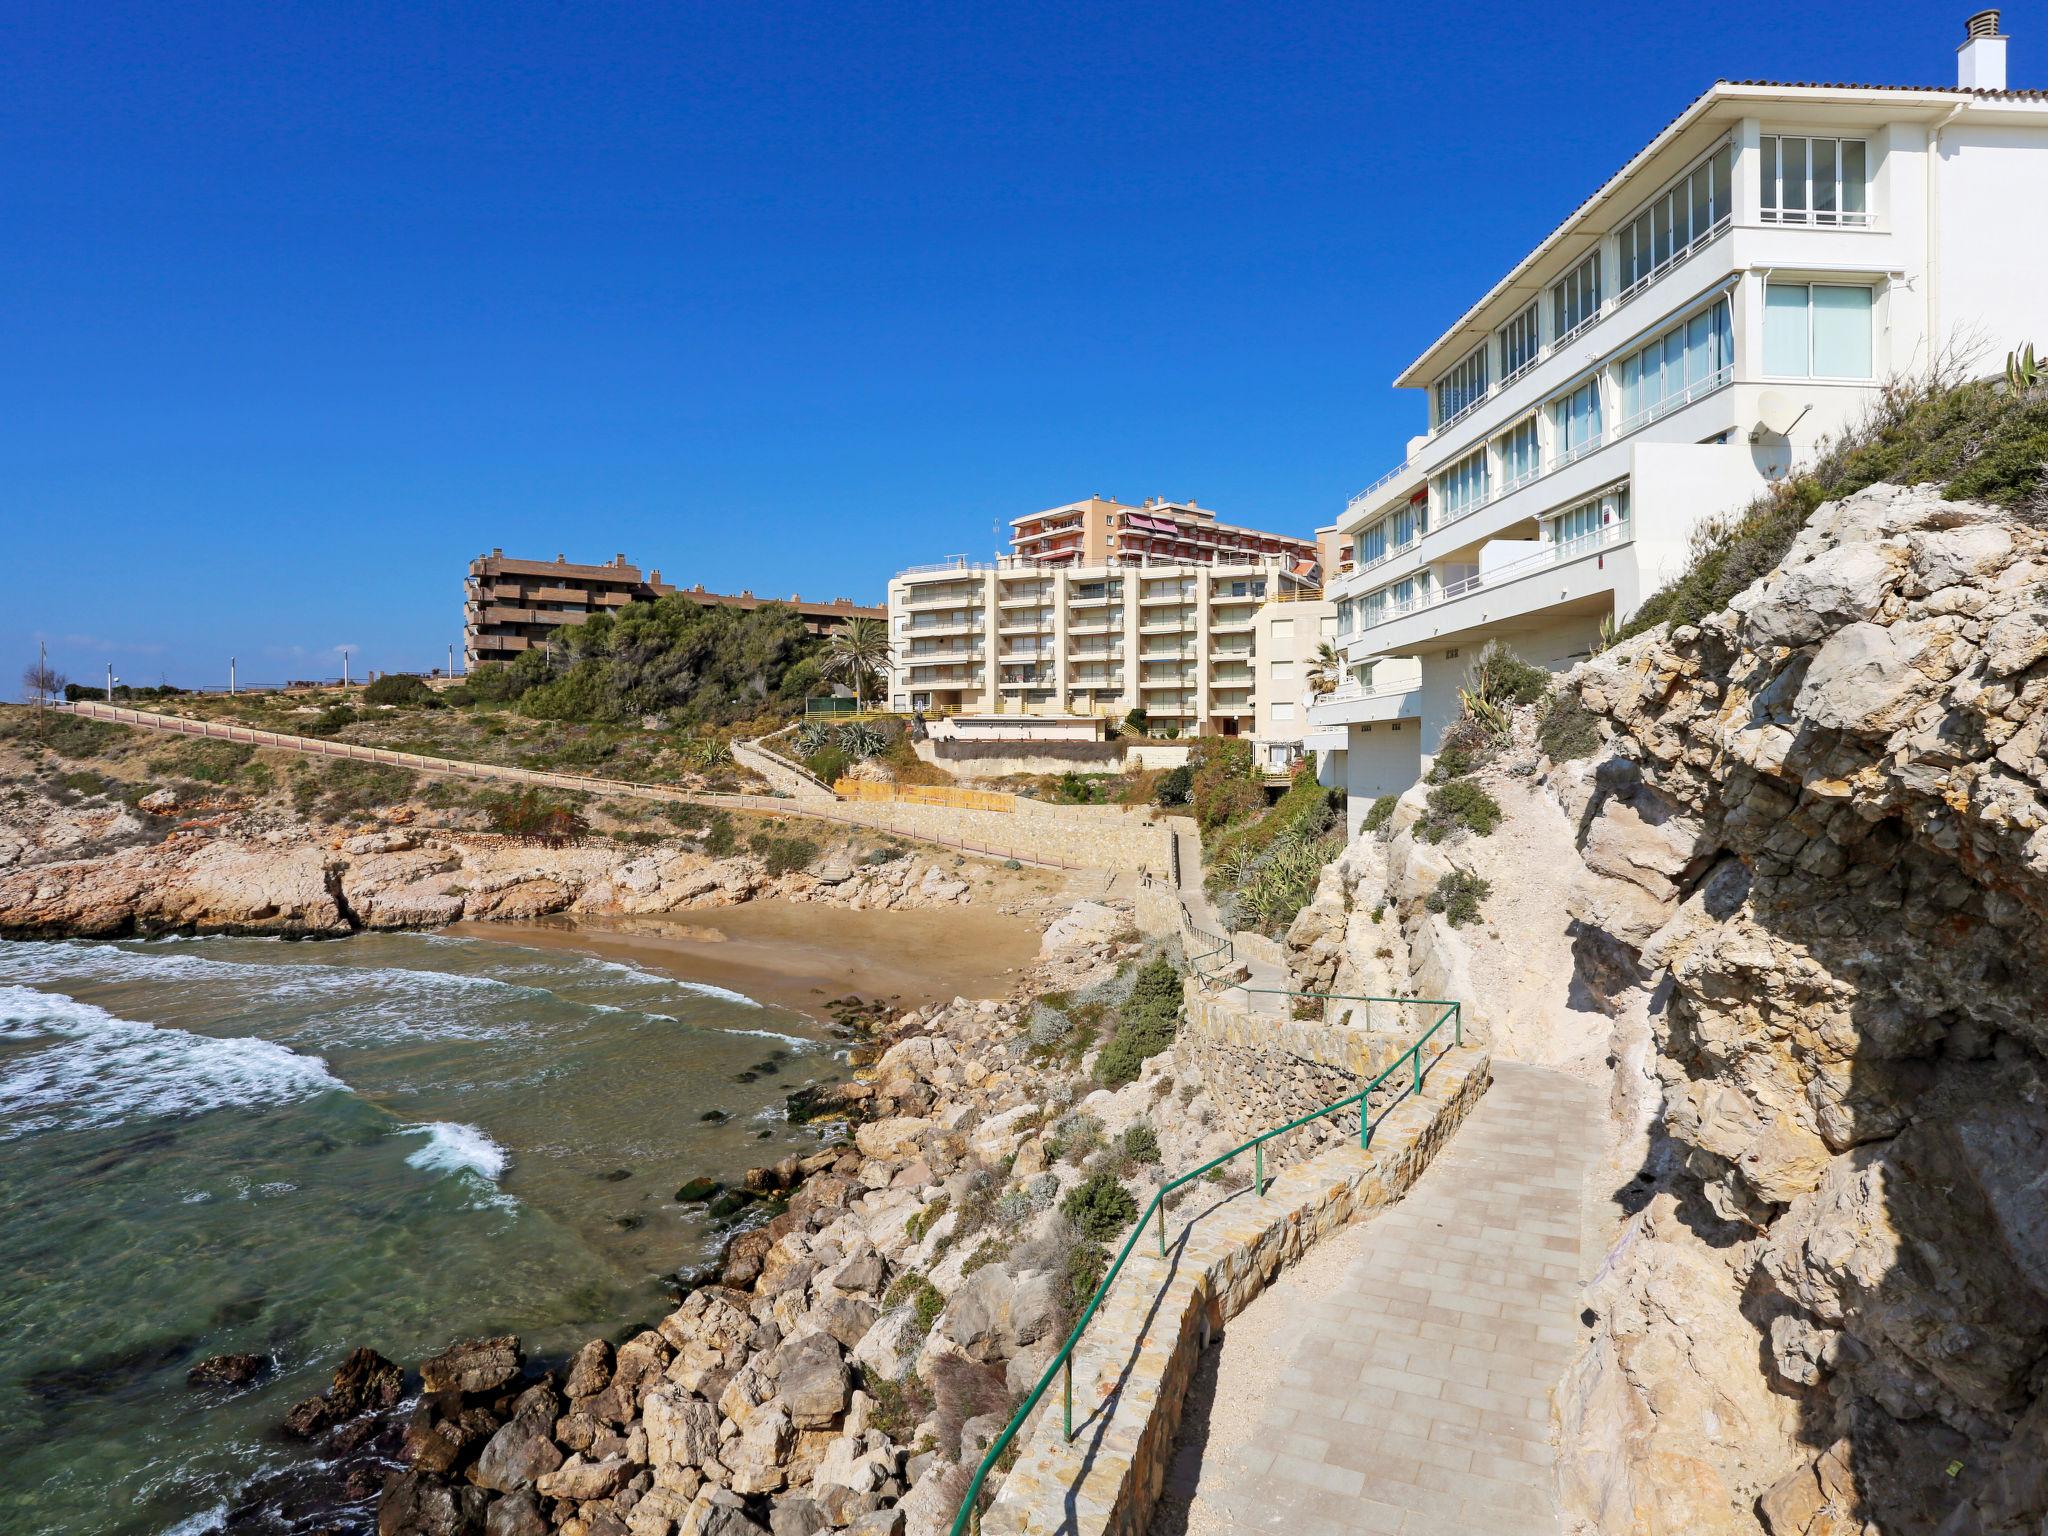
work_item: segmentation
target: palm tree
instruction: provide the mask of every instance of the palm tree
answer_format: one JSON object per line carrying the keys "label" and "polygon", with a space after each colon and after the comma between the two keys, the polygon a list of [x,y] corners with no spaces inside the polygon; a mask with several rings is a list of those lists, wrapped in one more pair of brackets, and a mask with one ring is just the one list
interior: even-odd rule
{"label": "palm tree", "polygon": [[1317,648],[1307,670],[1306,681],[1313,696],[1320,697],[1335,691],[1343,669],[1343,661],[1331,643],[1325,640]]}
{"label": "palm tree", "polygon": [[870,680],[880,675],[892,659],[885,623],[877,617],[856,616],[848,619],[828,635],[822,667],[827,676],[847,679],[855,689],[858,709],[865,710],[865,691]]}

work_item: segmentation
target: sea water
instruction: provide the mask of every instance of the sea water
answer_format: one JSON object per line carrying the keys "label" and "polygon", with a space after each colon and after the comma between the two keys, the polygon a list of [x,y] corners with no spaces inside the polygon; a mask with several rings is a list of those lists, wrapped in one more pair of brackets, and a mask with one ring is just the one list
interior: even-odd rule
{"label": "sea water", "polygon": [[[252,1478],[306,1456],[276,1431],[287,1407],[316,1392],[349,1349],[366,1344],[409,1366],[462,1334],[518,1333],[531,1353],[561,1352],[667,1310],[666,1279],[716,1252],[706,1212],[672,1199],[689,1176],[726,1177],[816,1141],[781,1114],[787,1092],[840,1073],[839,1050],[821,1023],[728,991],[577,953],[431,935],[368,935],[317,944],[230,938],[160,943],[0,942],[0,1492],[0,1529],[9,1532],[207,1532],[244,1504]],[[225,1351],[259,1354],[272,1364],[259,1384],[236,1393],[200,1392],[185,1383],[194,1362]]]}

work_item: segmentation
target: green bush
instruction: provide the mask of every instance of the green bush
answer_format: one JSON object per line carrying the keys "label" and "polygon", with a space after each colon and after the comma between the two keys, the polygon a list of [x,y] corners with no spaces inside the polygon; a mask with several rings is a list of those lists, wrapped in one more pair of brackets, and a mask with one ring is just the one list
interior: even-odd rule
{"label": "green bush", "polygon": [[1108,1254],[1104,1244],[1090,1240],[1075,1243],[1068,1253],[1065,1264],[1065,1277],[1069,1309],[1077,1311],[1086,1306],[1101,1283],[1107,1268]]}
{"label": "green bush", "polygon": [[1554,761],[1562,762],[1587,757],[1599,748],[1601,740],[1596,716],[1584,706],[1576,692],[1563,691],[1553,697],[1538,727],[1538,743],[1542,751]]}
{"label": "green bush", "polygon": [[537,788],[529,787],[518,792],[485,796],[480,799],[494,832],[550,847],[559,847],[581,841],[590,831],[586,819],[567,805],[548,801]]}
{"label": "green bush", "polygon": [[2048,390],[2010,390],[1997,380],[1957,384],[1937,374],[1917,383],[1887,385],[1870,417],[1824,451],[1811,470],[1777,483],[1724,527],[1701,536],[1685,571],[1647,600],[1620,633],[1623,640],[1663,623],[1691,624],[1726,606],[1731,598],[1780,563],[1815,508],[1881,481],[1906,485],[1941,482],[1948,497],[2037,510],[2042,505],[2044,458],[2048,458]]}
{"label": "green bush", "polygon": [[1483,755],[1469,745],[1448,740],[1434,756],[1427,781],[1434,784],[1442,784],[1464,776],[1483,764]]}
{"label": "green bush", "polygon": [[414,674],[388,673],[378,677],[363,690],[363,701],[372,705],[387,705],[416,708],[433,707],[440,702],[423,678]]}
{"label": "green bush", "polygon": [[1096,1242],[1105,1242],[1121,1234],[1137,1216],[1137,1204],[1112,1173],[1098,1171],[1068,1193],[1061,1203],[1061,1212],[1072,1220],[1085,1239]]}
{"label": "green bush", "polygon": [[945,1298],[923,1274],[907,1270],[892,1283],[884,1298],[885,1307],[892,1308],[908,1302],[912,1304],[917,1337],[926,1335],[944,1310]]}
{"label": "green bush", "polygon": [[761,859],[769,876],[781,876],[803,869],[815,861],[821,852],[818,844],[807,838],[761,831],[753,834],[748,843],[749,850]]}
{"label": "green bush", "polygon": [[1501,822],[1503,813],[1498,803],[1479,786],[1461,778],[1433,789],[1429,793],[1426,812],[1417,825],[1418,834],[1428,843],[1439,843],[1460,829],[1481,837],[1491,835]]}
{"label": "green bush", "polygon": [[944,1193],[912,1215],[906,1222],[905,1231],[912,1243],[921,1243],[934,1224],[946,1214],[950,1207],[950,1197]]}
{"label": "green bush", "polygon": [[450,708],[465,708],[476,702],[475,696],[465,684],[458,683],[441,690],[436,696],[440,702]]}
{"label": "green bush", "polygon": [[1093,1073],[1099,1083],[1115,1089],[1137,1079],[1144,1061],[1170,1047],[1175,1039],[1182,1001],[1180,978],[1172,963],[1161,955],[1139,970],[1130,999],[1124,1004],[1112,1036],[1097,1057]]}
{"label": "green bush", "polygon": [[1362,823],[1362,830],[1369,832],[1376,832],[1388,825],[1398,802],[1398,796],[1389,794],[1376,798],[1367,813]]}
{"label": "green bush", "polygon": [[349,705],[337,703],[326,707],[310,721],[297,725],[296,730],[302,734],[319,737],[332,737],[341,730],[355,723],[359,717],[357,711]]}
{"label": "green bush", "polygon": [[1482,917],[1480,903],[1491,894],[1490,882],[1468,870],[1455,868],[1441,877],[1424,903],[1432,913],[1442,913],[1453,928],[1480,921]]}
{"label": "green bush", "polygon": [[739,843],[738,835],[730,814],[722,809],[713,809],[703,815],[705,829],[702,840],[703,851],[710,857],[719,858],[729,857],[737,851]]}
{"label": "green bush", "polygon": [[198,740],[181,744],[176,750],[150,760],[148,766],[153,773],[211,784],[225,784],[236,778],[240,772],[254,758],[255,748],[246,744],[212,740]]}
{"label": "green bush", "polygon": [[1122,1137],[1120,1145],[1124,1157],[1133,1162],[1144,1164],[1157,1164],[1160,1159],[1160,1150],[1156,1131],[1150,1123],[1140,1121],[1127,1128]]}
{"label": "green bush", "polygon": [[1199,739],[1190,750],[1190,803],[1198,826],[1206,835],[1265,810],[1264,787],[1249,740],[1237,738],[1208,737]]}
{"label": "green bush", "polygon": [[848,754],[836,744],[826,744],[805,758],[805,766],[820,780],[829,785],[844,776],[849,766]]}
{"label": "green bush", "polygon": [[294,779],[292,790],[294,804],[303,811],[317,813],[330,820],[383,808],[406,800],[415,788],[415,775],[401,769],[364,762],[336,760],[325,762],[317,772],[309,772]]}
{"label": "green bush", "polygon": [[1162,771],[1154,785],[1154,801],[1161,808],[1183,807],[1189,803],[1193,777],[1192,770],[1185,764]]}
{"label": "green bush", "polygon": [[1524,660],[1496,640],[1488,642],[1474,662],[1472,669],[1472,692],[1486,703],[1510,706],[1535,704],[1549,694],[1552,679],[1547,671]]}

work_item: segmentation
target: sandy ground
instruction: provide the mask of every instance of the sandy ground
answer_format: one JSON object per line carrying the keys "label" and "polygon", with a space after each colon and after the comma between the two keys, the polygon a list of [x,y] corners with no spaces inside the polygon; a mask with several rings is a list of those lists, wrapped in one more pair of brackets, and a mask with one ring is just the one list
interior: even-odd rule
{"label": "sandy ground", "polygon": [[446,930],[464,937],[570,950],[638,963],[689,980],[731,988],[762,1001],[821,1015],[824,1002],[850,995],[889,1002],[905,1009],[957,997],[1005,997],[1040,947],[1040,925],[1026,917],[974,906],[862,912],[818,903],[792,903],[768,899],[732,907],[663,915],[547,918],[528,923],[460,923]]}

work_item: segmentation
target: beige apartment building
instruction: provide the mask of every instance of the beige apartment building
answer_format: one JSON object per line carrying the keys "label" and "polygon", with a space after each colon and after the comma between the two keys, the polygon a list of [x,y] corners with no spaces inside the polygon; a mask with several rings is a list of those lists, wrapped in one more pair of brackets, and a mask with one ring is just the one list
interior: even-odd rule
{"label": "beige apartment building", "polygon": [[1193,503],[1149,503],[1140,509],[1094,497],[1014,522],[1013,554],[989,563],[954,562],[908,569],[889,583],[888,612],[892,654],[890,706],[900,711],[1120,718],[1141,707],[1155,729],[1174,728],[1181,734],[1252,735],[1256,725],[1255,630],[1259,608],[1275,595],[1316,595],[1321,580],[1314,541],[1224,526]]}
{"label": "beige apartment building", "polygon": [[569,563],[559,554],[552,562],[507,558],[499,548],[470,562],[465,587],[465,654],[468,666],[509,661],[524,651],[542,646],[562,626],[582,623],[592,614],[676,593],[702,605],[753,608],[777,601],[796,609],[809,633],[820,636],[852,616],[882,617],[883,609],[839,598],[828,603],[792,596],[786,599],[709,592],[700,584],[684,590],[663,582],[658,569],[643,574],[621,554],[603,565]]}

